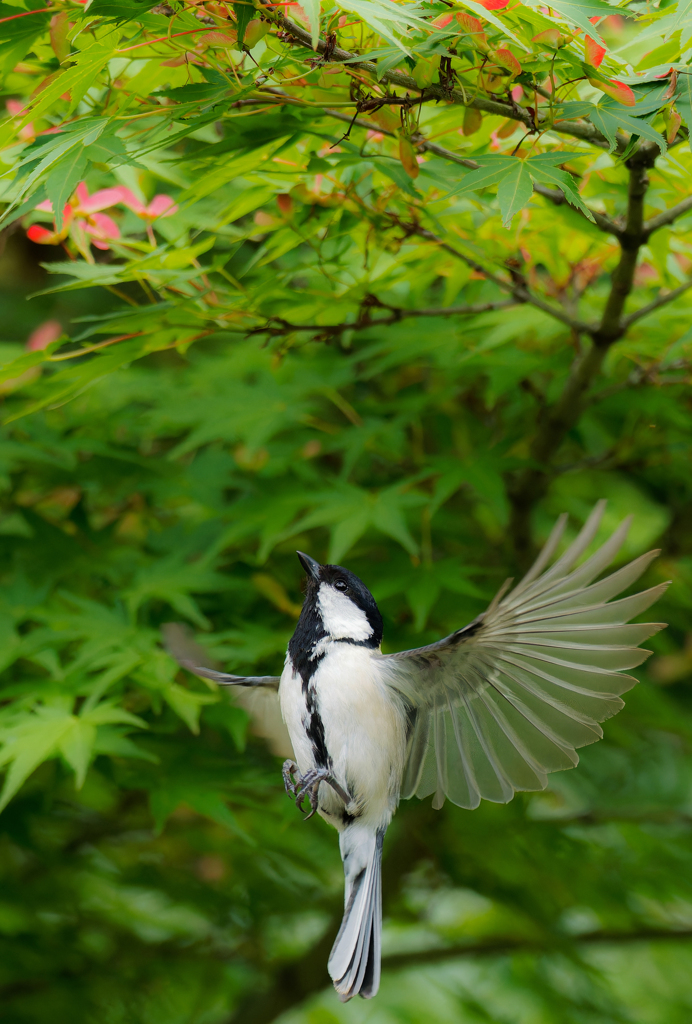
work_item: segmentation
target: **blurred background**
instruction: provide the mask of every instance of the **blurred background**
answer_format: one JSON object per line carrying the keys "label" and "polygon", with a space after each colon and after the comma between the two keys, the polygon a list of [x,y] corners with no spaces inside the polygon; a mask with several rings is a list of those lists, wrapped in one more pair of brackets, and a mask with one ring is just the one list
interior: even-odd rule
{"label": "blurred background", "polygon": [[[181,621],[215,663],[233,671],[278,673],[302,601],[296,548],[349,565],[371,587],[384,614],[386,650],[421,645],[463,625],[481,611],[507,576],[520,572],[508,531],[507,475],[523,458],[540,409],[527,382],[538,377],[547,390],[570,363],[558,325],[523,305],[515,310],[366,331],[343,347],[313,342],[288,352],[214,335],[187,352],[159,352],[101,380],[70,401],[13,421],[0,434],[0,613],[2,681],[17,741],[4,756],[19,790],[0,818],[0,1019],[11,1024],[390,1024],[520,1024],[687,1024],[692,1018],[692,730],[690,393],[674,373],[648,382],[613,360],[597,397],[563,446],[565,465],[533,512],[533,540],[542,542],[559,512],[569,512],[571,537],[601,496],[610,502],[599,541],[630,511],[635,521],[620,561],[656,546],[663,550],[643,584],[674,580],[652,616],[668,622],[621,715],[604,725],[605,740],[583,751],[578,769],[552,776],[548,790],[471,812],[414,801],[402,806],[386,838],[384,858],[384,981],[375,1002],[337,1003],[325,966],[342,904],[342,874],[336,836],[319,818],[305,824],[281,788],[280,761],[230,696],[182,673],[161,647],[161,625]],[[55,336],[68,322],[109,312],[110,295],[101,289],[45,295],[47,251],[16,230],[6,237],[0,272],[3,359]],[[118,711],[75,727],[70,702],[89,710],[109,692],[119,697]],[[40,691],[43,716],[27,714]]]}

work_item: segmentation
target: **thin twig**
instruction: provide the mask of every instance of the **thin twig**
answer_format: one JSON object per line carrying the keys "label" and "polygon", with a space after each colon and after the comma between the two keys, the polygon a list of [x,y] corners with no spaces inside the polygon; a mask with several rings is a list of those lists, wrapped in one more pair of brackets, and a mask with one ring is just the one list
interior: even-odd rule
{"label": "thin twig", "polygon": [[656,230],[671,223],[680,216],[692,209],[692,196],[689,196],[676,205],[658,215],[645,223],[643,227],[643,231],[647,239]]}
{"label": "thin twig", "polygon": [[[418,150],[431,153],[471,170],[478,169],[480,165],[475,161],[467,158],[434,142],[425,140],[419,133],[411,137]],[[329,107],[323,107],[324,114],[347,123],[352,127],[356,126],[392,138],[397,138],[396,133],[383,128],[375,123],[366,121],[357,117],[353,118]],[[562,205],[568,201],[562,192],[534,182],[533,187],[534,192],[544,197],[555,205]],[[622,229],[605,215],[591,209],[590,212],[596,225],[603,231],[619,237]],[[292,97],[276,87],[261,90],[293,105],[302,106],[306,104],[298,98]],[[253,99],[239,101],[232,106],[249,105],[262,101]],[[575,208],[584,219],[589,219],[582,209]],[[390,101],[394,103],[401,99],[397,98]]]}
{"label": "thin twig", "polygon": [[[441,85],[419,86],[411,76],[397,71],[386,71],[379,80],[410,91],[422,92],[441,100],[455,103],[519,121],[534,130],[533,113],[517,106],[479,96],[470,96],[460,89],[447,89]],[[607,140],[592,124],[579,122],[563,121],[550,127],[551,131],[582,139],[600,148],[610,148]],[[319,38],[314,49],[321,54],[327,54],[330,63],[349,62],[350,66],[377,75],[377,65],[370,61],[358,59],[358,55],[334,46]],[[308,49],[313,49],[310,33],[269,5],[262,5],[262,9],[270,15],[281,28]],[[545,115],[541,111],[540,119],[545,121]]]}
{"label": "thin twig", "polygon": [[[292,333],[312,332],[317,335],[335,337],[347,331],[354,331],[391,325],[408,318],[433,317],[443,317],[471,315],[512,307],[521,300],[511,299],[474,305],[410,309],[392,307],[375,300],[365,305],[363,310],[357,320],[330,325],[302,324],[294,324],[282,318],[269,318],[263,326],[250,329],[248,335],[262,335],[281,336]],[[369,315],[369,311],[374,308],[388,310],[391,315],[372,319]]]}
{"label": "thin twig", "polygon": [[621,319],[621,325],[623,332],[629,328],[632,324],[645,317],[657,309],[672,302],[691,288],[692,288],[692,278],[678,287],[664,294],[660,294],[657,298],[647,305]]}
{"label": "thin twig", "polygon": [[517,301],[530,304],[566,325],[577,333],[591,335],[595,330],[594,326],[577,320],[533,294],[525,285],[505,279],[493,273],[479,263],[441,239],[430,231],[417,224],[407,224],[399,222],[400,226],[409,234],[418,236],[434,242],[447,252],[464,262],[474,270],[482,274],[503,290],[512,294]]}

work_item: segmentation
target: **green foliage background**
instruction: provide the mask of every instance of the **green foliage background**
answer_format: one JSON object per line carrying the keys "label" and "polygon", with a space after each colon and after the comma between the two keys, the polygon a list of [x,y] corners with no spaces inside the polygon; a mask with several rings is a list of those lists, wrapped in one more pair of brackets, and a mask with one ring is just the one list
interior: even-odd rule
{"label": "green foliage background", "polygon": [[[284,8],[60,0],[47,8],[15,0],[0,5],[0,56],[9,115],[0,127],[4,251],[0,260],[0,697],[0,764],[5,771],[0,822],[0,1019],[16,1024],[448,1024],[686,1024],[692,1013],[692,816],[690,358],[691,3],[561,3],[549,9],[355,0]],[[482,610],[509,573],[518,574],[563,510],[575,531],[599,497],[609,501],[600,540],[629,512],[635,519],[621,561],[659,545],[663,552],[644,582],[674,581],[655,615],[669,622],[624,709],[573,772],[553,775],[548,791],[469,811],[414,802],[402,806],[385,841],[384,984],[375,1002],[340,1005],[327,982],[326,958],[341,915],[342,875],[335,834],[319,819],[304,825],[280,786],[280,763],[229,693],[183,673],[163,645],[161,626],[184,622],[213,661],[233,671],[278,673],[301,603],[296,547],[348,565],[370,585],[384,614],[386,650],[421,645],[465,624]],[[432,24],[452,12],[482,19],[483,39],[470,23]],[[171,197],[161,217],[146,212],[155,194]]]}

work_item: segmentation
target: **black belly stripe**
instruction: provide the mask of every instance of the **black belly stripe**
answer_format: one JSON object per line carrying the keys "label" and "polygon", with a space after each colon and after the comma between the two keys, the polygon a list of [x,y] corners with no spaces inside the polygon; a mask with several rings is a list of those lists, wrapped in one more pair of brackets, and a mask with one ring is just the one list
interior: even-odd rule
{"label": "black belly stripe", "polygon": [[317,767],[329,768],[331,764],[331,759],[327,749],[323,722],[318,709],[317,695],[313,687],[304,685],[303,690],[305,698],[308,721],[306,729],[306,734],[311,744],[314,757]]}

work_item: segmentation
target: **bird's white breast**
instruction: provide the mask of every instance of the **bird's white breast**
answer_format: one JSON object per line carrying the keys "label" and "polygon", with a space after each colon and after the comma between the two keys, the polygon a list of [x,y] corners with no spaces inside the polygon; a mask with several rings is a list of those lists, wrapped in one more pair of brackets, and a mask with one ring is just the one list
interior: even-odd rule
{"label": "bird's white breast", "polygon": [[[314,691],[316,708],[323,724],[325,743],[337,781],[350,792],[362,813],[364,823],[372,821],[376,825],[388,823],[397,804],[405,753],[405,718],[403,708],[396,695],[386,684],[385,670],[377,653],[372,649],[331,641],[308,684]],[[301,771],[314,766],[312,745],[307,734],[309,719],[301,680],[288,660],[279,686],[282,711]]]}

